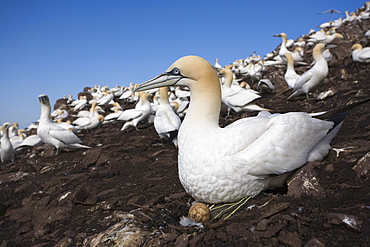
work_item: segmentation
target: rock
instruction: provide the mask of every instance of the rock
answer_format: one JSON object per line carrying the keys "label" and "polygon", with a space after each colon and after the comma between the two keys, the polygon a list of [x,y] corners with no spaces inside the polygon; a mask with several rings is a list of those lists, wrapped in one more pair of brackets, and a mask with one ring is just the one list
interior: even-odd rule
{"label": "rock", "polygon": [[309,163],[297,170],[287,182],[288,186],[288,191],[287,195],[294,197],[299,197],[303,195],[311,195],[317,197],[323,197],[325,194],[323,187],[320,184],[318,180],[317,174],[314,169],[314,168],[317,163]]}
{"label": "rock", "polygon": [[325,247],[325,244],[324,244],[317,239],[318,238],[313,237],[303,246],[306,247]]}
{"label": "rock", "polygon": [[76,203],[84,205],[92,205],[96,203],[97,201],[97,195],[96,195],[94,187],[92,187],[88,185],[82,185],[76,190],[73,196],[73,201]]}
{"label": "rock", "polygon": [[278,204],[274,204],[270,206],[271,205],[269,205],[264,208],[263,207],[263,212],[261,214],[260,218],[262,219],[267,218],[284,210],[288,208],[289,207],[289,203],[282,203]]}
{"label": "rock", "polygon": [[347,215],[339,213],[328,213],[327,216],[328,221],[330,224],[337,225],[343,224],[349,228],[357,232],[361,232],[361,228],[362,222],[360,219],[355,216],[351,215]]}
{"label": "rock", "polygon": [[356,171],[357,175],[358,178],[363,177],[367,179],[369,177],[370,173],[370,152],[369,152],[363,156],[357,163],[353,168]]}
{"label": "rock", "polygon": [[278,237],[278,240],[285,246],[295,247],[299,247],[302,246],[302,242],[299,237],[296,233],[294,233],[287,231],[283,230],[285,231],[281,231]]}
{"label": "rock", "polygon": [[184,233],[182,234],[178,237],[177,238],[175,244],[176,247],[187,247],[189,243],[189,238],[188,234]]}

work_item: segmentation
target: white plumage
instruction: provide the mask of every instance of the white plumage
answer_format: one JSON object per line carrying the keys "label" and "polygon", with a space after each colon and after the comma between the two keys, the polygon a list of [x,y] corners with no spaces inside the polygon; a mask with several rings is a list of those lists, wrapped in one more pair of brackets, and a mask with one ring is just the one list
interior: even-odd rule
{"label": "white plumage", "polygon": [[294,63],[293,58],[291,54],[292,53],[287,53],[283,55],[286,57],[287,61],[287,67],[286,72],[284,76],[285,81],[287,84],[289,88],[294,88],[294,86],[296,82],[299,77],[299,75],[295,72],[294,67]]}
{"label": "white plumage", "polygon": [[1,138],[0,150],[0,154],[2,163],[10,162],[14,162],[15,158],[15,152],[11,143],[9,139],[9,127],[12,125],[9,123],[4,123],[2,127],[3,130],[3,134]]}
{"label": "white plumage", "polygon": [[235,201],[246,196],[253,196],[270,187],[281,186],[286,178],[286,173],[291,171],[303,165],[308,161],[319,161],[328,153],[331,140],[339,129],[340,124],[330,132],[334,122],[316,119],[305,113],[271,114],[267,112],[262,112],[256,117],[241,119],[224,128],[220,128],[218,124],[220,109],[221,90],[218,77],[212,65],[202,58],[195,56],[186,56],[173,63],[166,72],[157,77],[142,84],[135,89],[140,91],[162,86],[189,86],[191,93],[191,99],[189,108],[179,131],[178,139],[179,149],[178,158],[179,178],[186,191],[196,200],[211,203],[219,203]]}
{"label": "white plumage", "polygon": [[352,57],[353,61],[365,63],[369,63],[370,61],[370,47],[367,47],[363,48],[361,44],[354,44],[352,47]]}
{"label": "white plumage", "polygon": [[82,142],[73,132],[60,127],[57,123],[53,123],[50,119],[50,103],[49,99],[47,95],[41,94],[43,95],[39,95],[39,99],[41,107],[41,113],[39,121],[39,125],[37,131],[38,135],[44,143],[57,149],[57,153],[59,149],[66,148],[91,148],[81,144]]}
{"label": "white plumage", "polygon": [[149,101],[148,100],[148,96],[149,98],[150,94],[145,92],[141,92],[139,96],[140,98],[139,102],[136,104],[135,109],[130,109],[123,111],[121,115],[119,116],[117,120],[122,121],[126,121],[122,128],[121,129],[122,132],[130,126],[134,126],[138,131],[138,129],[137,125],[142,121],[146,121],[149,117],[151,112],[151,106]]}
{"label": "white plumage", "polygon": [[160,103],[156,112],[154,119],[154,127],[160,138],[164,139],[165,138],[169,138],[169,140],[173,142],[176,147],[177,145],[177,136],[178,130],[181,124],[181,121],[178,115],[174,111],[170,105],[168,99],[168,91],[167,87],[162,87],[159,91],[160,99]]}
{"label": "white plumage", "polygon": [[237,112],[244,111],[258,111],[267,110],[251,102],[261,97],[258,92],[251,89],[246,89],[242,88],[238,85],[232,87],[233,75],[232,71],[228,68],[224,68],[219,71],[225,78],[222,88],[222,102],[229,108],[228,112],[231,109]]}
{"label": "white plumage", "polygon": [[327,62],[323,56],[322,57],[322,52],[325,47],[325,43],[318,43],[313,50],[313,58],[315,62],[314,66],[310,69],[302,74],[296,81],[293,89],[293,93],[286,99],[290,99],[297,96],[311,92],[317,88],[319,84],[324,81],[328,74],[328,67]]}

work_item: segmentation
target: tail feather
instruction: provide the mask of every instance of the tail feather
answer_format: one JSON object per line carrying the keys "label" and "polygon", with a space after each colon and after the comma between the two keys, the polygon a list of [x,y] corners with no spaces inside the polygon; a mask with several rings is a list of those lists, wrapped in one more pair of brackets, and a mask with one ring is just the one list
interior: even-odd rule
{"label": "tail feather", "polygon": [[322,114],[314,116],[315,118],[323,120],[330,120],[334,117],[349,110],[362,104],[366,103],[370,101],[370,98],[368,99],[356,102],[343,106],[327,111]]}

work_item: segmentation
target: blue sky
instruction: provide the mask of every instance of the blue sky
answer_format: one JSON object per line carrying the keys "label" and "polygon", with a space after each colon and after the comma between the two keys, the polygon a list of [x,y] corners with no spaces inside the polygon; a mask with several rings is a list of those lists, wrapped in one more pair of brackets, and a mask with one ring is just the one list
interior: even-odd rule
{"label": "blue sky", "polygon": [[354,11],[362,6],[365,1],[353,0],[341,0],[279,1],[275,0],[255,1],[236,0],[232,1],[205,1],[105,0],[96,1],[90,0],[0,0],[0,125],[4,122],[19,122],[21,127],[27,127],[30,123],[38,120],[40,112],[38,94],[48,94],[52,103],[66,95],[72,94],[74,98],[87,86],[99,85],[112,87],[119,85],[127,86],[130,82],[141,83],[163,72],[173,62],[182,56],[192,54],[202,56],[213,64],[216,57],[222,65],[229,64],[238,59],[247,57],[255,51],[262,56],[274,50],[282,40],[272,35],[284,32],[293,40],[306,33],[311,29],[316,29],[319,24],[345,16],[338,14],[317,14],[329,9]]}

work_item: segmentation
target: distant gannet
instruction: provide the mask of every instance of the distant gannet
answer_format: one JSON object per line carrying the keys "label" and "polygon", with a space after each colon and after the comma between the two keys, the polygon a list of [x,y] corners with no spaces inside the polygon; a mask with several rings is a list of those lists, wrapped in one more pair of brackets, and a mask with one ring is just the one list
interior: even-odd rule
{"label": "distant gannet", "polygon": [[1,158],[2,163],[13,162],[14,162],[15,158],[15,152],[11,143],[9,139],[9,129],[11,125],[10,123],[5,123],[2,125],[3,133],[3,134],[1,138],[1,142],[0,146]]}
{"label": "distant gannet", "polygon": [[329,43],[333,42],[336,38],[342,39],[344,38],[342,34],[338,33],[331,34],[327,35],[321,32],[318,32],[311,36],[310,36],[308,40],[306,41],[317,43]]}
{"label": "distant gannet", "polygon": [[225,78],[222,88],[222,101],[228,108],[228,116],[231,108],[234,112],[247,111],[257,111],[268,110],[261,107],[251,102],[261,97],[256,91],[249,89],[245,89],[240,87],[231,87],[233,79],[233,75],[232,71],[228,68],[224,68],[219,71],[220,75],[221,73]]}
{"label": "distant gannet", "polygon": [[104,121],[104,117],[102,115],[98,114],[98,111],[96,107],[98,102],[94,102],[91,107],[89,115],[86,117],[81,117],[72,122],[74,123],[73,124],[77,126],[75,127],[79,130],[83,130],[81,129],[88,130],[92,130],[98,128],[103,121]]}
{"label": "distant gannet", "polygon": [[66,148],[91,148],[81,144],[82,142],[73,132],[60,127],[57,123],[53,123],[50,118],[50,110],[51,112],[50,102],[48,96],[44,94],[40,95],[39,94],[39,98],[41,109],[39,124],[37,131],[38,135],[44,143],[55,148],[58,154],[59,149]]}
{"label": "distant gannet", "polygon": [[164,139],[167,138],[174,143],[177,148],[177,136],[178,130],[181,124],[181,119],[174,111],[170,105],[168,99],[168,91],[167,87],[161,87],[159,91],[159,97],[160,103],[154,117],[154,127],[160,138]]}
{"label": "distant gannet", "polygon": [[9,139],[12,145],[14,150],[18,148],[21,144],[25,138],[25,136],[26,136],[24,132],[26,131],[23,129],[19,129],[17,135],[10,138]]}
{"label": "distant gannet", "polygon": [[335,13],[339,13],[339,14],[343,12],[337,10],[331,9],[329,10],[327,10],[320,13],[321,14],[327,14],[327,13],[331,14]]}
{"label": "distant gannet", "polygon": [[287,67],[286,72],[284,76],[285,81],[287,84],[289,88],[294,88],[294,86],[296,82],[299,77],[299,75],[295,72],[294,67],[294,62],[291,53],[287,53],[283,56],[285,56],[287,60]]}
{"label": "distant gannet", "polygon": [[270,93],[275,90],[275,88],[272,82],[268,79],[263,79],[259,80],[259,81],[257,85],[257,90],[261,93]]}
{"label": "distant gannet", "polygon": [[[189,108],[178,134],[178,166],[179,178],[186,191],[196,200],[208,203],[216,203],[233,202],[248,196],[255,196],[265,189],[283,185],[288,173],[302,166],[307,162],[320,161],[329,153],[331,139],[336,135],[342,123],[342,119],[338,117],[335,122],[317,119],[304,112],[292,112],[284,114],[271,114],[267,112],[262,112],[257,116],[238,120],[224,128],[220,128],[218,124],[221,104],[221,89],[218,76],[212,65],[202,58],[195,56],[185,56],[175,62],[162,74],[138,86],[135,90],[139,91],[168,86],[189,86],[191,93],[191,99]],[[330,114],[320,116],[326,119]]]}
{"label": "distant gannet", "polygon": [[297,53],[293,53],[288,50],[286,46],[287,40],[287,35],[285,33],[281,33],[273,36],[276,37],[281,37],[282,41],[281,46],[280,44],[279,56],[285,61],[286,61],[284,55],[284,54],[288,53],[292,53],[292,56],[295,63],[304,61],[303,60],[303,58]]}
{"label": "distant gannet", "polygon": [[129,126],[133,126],[138,130],[139,130],[137,126],[141,121],[147,121],[151,113],[151,106],[149,101],[148,100],[148,96],[149,98],[150,94],[145,92],[141,92],[139,96],[140,98],[139,102],[136,104],[135,109],[130,109],[123,111],[121,115],[119,116],[117,120],[122,121],[126,121],[126,123],[122,126],[121,131],[123,131],[129,127]]}
{"label": "distant gannet", "polygon": [[34,135],[27,136],[17,148],[17,150],[18,150],[25,147],[31,147],[35,146],[40,145],[43,143],[40,137],[36,134]]}
{"label": "distant gannet", "polygon": [[323,56],[322,57],[322,52],[325,47],[325,43],[318,43],[314,48],[312,54],[313,54],[313,58],[315,62],[314,66],[310,69],[302,74],[296,81],[293,89],[293,93],[287,98],[288,100],[294,97],[311,92],[316,89],[318,85],[324,81],[328,74],[328,67],[327,62]]}
{"label": "distant gannet", "polygon": [[57,122],[58,126],[59,126],[67,130],[69,130],[75,133],[79,132],[77,131],[79,130],[75,127],[77,126],[72,125],[70,120],[68,120],[65,122],[64,123],[62,119],[58,119]]}
{"label": "distant gannet", "polygon": [[213,66],[217,69],[221,69],[223,67],[219,64],[218,59],[217,57],[215,60],[215,65]]}
{"label": "distant gannet", "polygon": [[361,44],[354,44],[351,49],[352,49],[352,57],[353,61],[364,63],[369,63],[370,61],[370,47],[367,47],[363,48]]}

